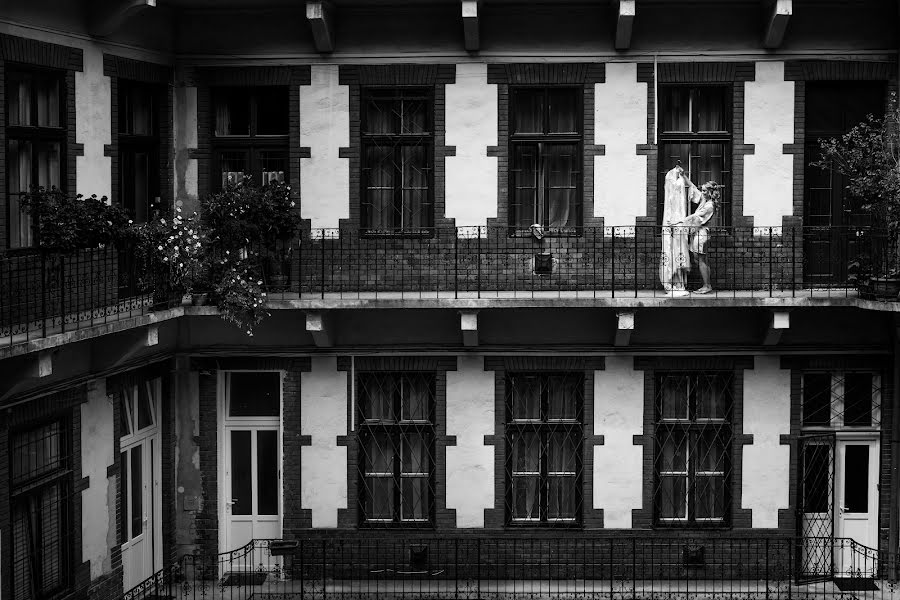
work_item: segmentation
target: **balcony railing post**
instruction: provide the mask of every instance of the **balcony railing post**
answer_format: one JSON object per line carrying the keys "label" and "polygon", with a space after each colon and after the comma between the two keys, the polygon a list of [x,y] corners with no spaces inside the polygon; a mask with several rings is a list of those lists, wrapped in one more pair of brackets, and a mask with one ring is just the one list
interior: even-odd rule
{"label": "balcony railing post", "polygon": [[325,242],[326,234],[324,228],[321,232],[321,259],[320,263],[321,271],[321,298],[324,299],[325,291]]}
{"label": "balcony railing post", "polygon": [[770,550],[769,539],[767,536],[765,546],[765,581],[766,589],[765,593],[766,597],[766,600],[768,600],[770,595],[769,584],[770,580],[769,571],[769,556]]}
{"label": "balcony railing post", "polygon": [[611,229],[611,296],[615,299],[615,273],[616,269],[615,256],[615,250],[616,228],[614,225]]}
{"label": "balcony railing post", "polygon": [[634,236],[633,238],[634,242],[634,264],[633,268],[634,284],[634,297],[637,298],[638,296],[638,248],[637,227],[635,227]]}
{"label": "balcony railing post", "polygon": [[[47,285],[46,252],[42,249],[40,252],[41,276],[41,297],[42,305],[41,309],[42,337],[46,337],[47,323]],[[12,293],[12,289],[10,286],[10,293]],[[10,266],[10,274],[12,270]]]}
{"label": "balcony railing post", "polygon": [[459,229],[456,229],[454,235],[454,299],[458,298],[459,282],[458,274],[459,266]]}
{"label": "balcony railing post", "polygon": [[792,280],[791,287],[792,293],[792,297],[796,296],[797,283],[796,274],[796,225],[791,227],[792,235],[791,246]]}
{"label": "balcony railing post", "polygon": [[322,560],[321,564],[322,572],[322,596],[323,600],[327,597],[326,586],[326,566],[327,562],[326,551],[326,541],[323,537],[321,546],[322,550]]}
{"label": "balcony railing post", "polygon": [[769,290],[769,297],[773,297],[773,262],[774,258],[773,253],[773,228],[769,226],[768,230],[769,258],[769,280],[768,284]]}
{"label": "balcony railing post", "polygon": [[476,571],[477,593],[476,598],[481,598],[481,537],[476,538],[476,563],[477,567]]}
{"label": "balcony railing post", "polygon": [[64,334],[66,330],[66,322],[65,318],[66,312],[66,307],[65,296],[66,292],[65,277],[65,259],[63,255],[59,254],[60,267],[59,280],[60,309],[61,321],[61,330]]}
{"label": "balcony railing post", "polygon": [[478,234],[477,251],[478,255],[477,272],[477,296],[480,300],[481,296],[481,263],[482,259],[481,250],[481,226],[478,226]]}
{"label": "balcony railing post", "polygon": [[[637,600],[636,581],[637,574],[636,565],[636,539],[632,536],[632,570],[631,574],[632,588],[632,596],[633,600]],[[651,576],[652,579],[652,573]]]}

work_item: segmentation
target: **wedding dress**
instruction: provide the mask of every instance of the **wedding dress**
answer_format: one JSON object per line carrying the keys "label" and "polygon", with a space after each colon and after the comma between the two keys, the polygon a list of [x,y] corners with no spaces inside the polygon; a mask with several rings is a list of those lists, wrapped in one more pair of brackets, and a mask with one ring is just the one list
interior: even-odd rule
{"label": "wedding dress", "polygon": [[700,196],[699,190],[691,183],[690,190],[686,190],[686,181],[677,168],[673,168],[665,174],[664,205],[662,219],[662,243],[659,272],[660,280],[666,292],[685,291],[685,273],[690,270],[690,259],[688,251],[689,228],[682,225],[673,226],[668,224],[682,221],[687,215],[687,206],[686,191],[690,192],[692,201]]}

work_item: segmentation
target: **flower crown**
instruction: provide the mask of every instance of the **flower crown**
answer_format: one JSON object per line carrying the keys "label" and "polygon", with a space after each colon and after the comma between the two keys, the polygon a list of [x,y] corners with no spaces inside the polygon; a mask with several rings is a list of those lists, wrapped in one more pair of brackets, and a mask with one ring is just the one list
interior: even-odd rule
{"label": "flower crown", "polygon": [[701,185],[700,189],[702,193],[715,203],[718,204],[721,194],[720,190],[721,186],[714,181],[709,181]]}

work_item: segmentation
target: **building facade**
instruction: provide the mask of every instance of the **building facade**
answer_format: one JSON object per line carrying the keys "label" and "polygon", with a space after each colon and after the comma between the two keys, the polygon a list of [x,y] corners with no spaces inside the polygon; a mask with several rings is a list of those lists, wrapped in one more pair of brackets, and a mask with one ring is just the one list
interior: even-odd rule
{"label": "building facade", "polygon": [[[449,546],[478,542],[479,565],[519,564],[492,579],[514,579],[562,557],[571,570],[542,577],[614,580],[617,570],[591,575],[589,565],[627,563],[661,540],[688,539],[707,554],[651,559],[661,570],[757,561],[783,553],[793,581],[854,571],[878,579],[898,548],[899,502],[895,452],[899,303],[868,300],[847,287],[847,264],[874,235],[838,176],[812,167],[819,138],[840,135],[868,114],[883,114],[898,89],[898,6],[885,0],[524,2],[318,2],[170,0],[71,2],[13,0],[0,7],[0,288],[0,449],[0,572],[1,598],[117,597],[188,555],[210,560],[257,540],[342,541],[345,554],[327,555],[336,564],[433,571],[449,568]],[[53,263],[35,250],[31,223],[18,198],[32,183],[111,198],[143,222],[156,208],[197,210],[201,198],[246,175],[289,182],[304,227],[289,256],[287,280],[270,292],[270,315],[250,336],[220,319],[214,305],[154,309],[120,278],[129,260],[95,248]],[[723,186],[706,251],[714,294],[668,295],[660,282],[665,174],[680,164],[698,185],[712,179]],[[703,276],[695,253],[687,288],[697,290]],[[371,557],[377,541],[400,559]]]}

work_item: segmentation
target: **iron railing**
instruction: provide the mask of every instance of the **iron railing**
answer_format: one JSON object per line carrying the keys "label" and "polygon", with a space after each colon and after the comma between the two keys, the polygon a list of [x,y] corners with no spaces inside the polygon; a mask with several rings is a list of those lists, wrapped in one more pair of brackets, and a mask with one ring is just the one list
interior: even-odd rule
{"label": "iron railing", "polygon": [[594,599],[717,598],[742,599],[889,598],[898,590],[888,574],[896,557],[862,546],[851,539],[806,540],[780,536],[698,537],[667,535],[581,537],[491,537],[480,534],[379,536],[353,537],[336,534],[326,537],[289,540],[255,540],[240,549],[205,558],[200,554],[189,555],[123,594],[124,600],[148,600],[152,598],[234,600],[257,598],[337,599],[424,598],[442,599],[589,598]]}
{"label": "iron railing", "polygon": [[[538,233],[501,227],[442,228],[414,237],[371,235],[352,228],[304,230],[298,239],[280,241],[271,247],[242,249],[270,299],[369,298],[512,298],[573,297],[581,298],[673,296],[662,284],[660,264],[664,257],[662,227],[648,226],[585,228]],[[111,246],[60,254],[44,251],[0,255],[0,347],[50,335],[114,321],[179,303],[166,279],[164,266],[148,264],[130,249],[118,249]],[[704,252],[713,290],[702,297],[835,297],[862,296],[897,300],[897,293],[857,287],[858,274],[884,275],[897,263],[897,240],[884,230],[868,228],[820,228],[798,227],[711,227]],[[703,283],[697,254],[688,254],[684,261],[692,266],[686,277],[686,290],[694,295]],[[194,292],[216,292],[201,280],[214,281],[218,262],[212,259],[208,272],[199,277]],[[668,233],[689,241],[697,232],[675,228]]]}

